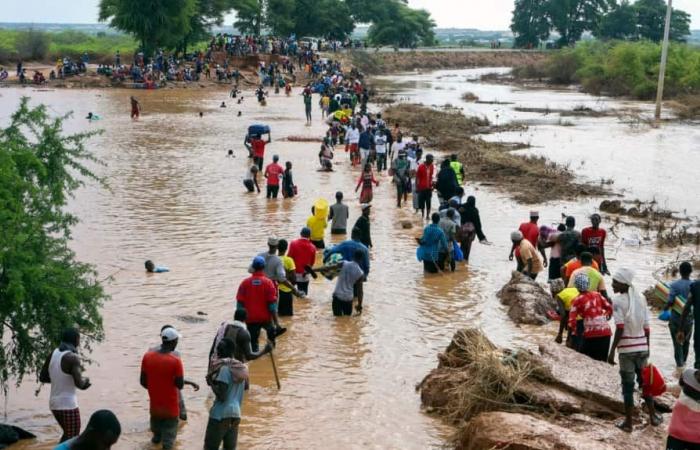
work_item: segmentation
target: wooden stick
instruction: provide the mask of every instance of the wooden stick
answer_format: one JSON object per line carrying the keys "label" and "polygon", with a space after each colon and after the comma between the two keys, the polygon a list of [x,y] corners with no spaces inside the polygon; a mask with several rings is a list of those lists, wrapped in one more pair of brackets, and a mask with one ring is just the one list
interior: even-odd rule
{"label": "wooden stick", "polygon": [[281,388],[281,386],[277,370],[275,361],[272,350],[269,353],[271,360],[273,371],[278,389],[279,391]]}

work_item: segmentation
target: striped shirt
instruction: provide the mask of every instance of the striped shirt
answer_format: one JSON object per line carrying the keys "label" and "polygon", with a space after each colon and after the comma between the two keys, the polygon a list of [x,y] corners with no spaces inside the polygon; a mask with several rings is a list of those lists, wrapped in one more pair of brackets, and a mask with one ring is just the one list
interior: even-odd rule
{"label": "striped shirt", "polygon": [[631,323],[627,323],[625,320],[629,307],[629,297],[627,293],[616,296],[613,300],[613,315],[615,324],[618,329],[623,328],[623,333],[617,350],[621,354],[626,353],[645,352],[649,351],[646,334],[649,329],[649,312],[645,304],[645,318],[643,322],[637,326]]}

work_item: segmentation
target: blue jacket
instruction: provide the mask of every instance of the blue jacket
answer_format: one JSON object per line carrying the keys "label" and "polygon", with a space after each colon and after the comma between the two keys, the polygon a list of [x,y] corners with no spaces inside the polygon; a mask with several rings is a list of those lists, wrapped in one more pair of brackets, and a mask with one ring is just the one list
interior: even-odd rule
{"label": "blue jacket", "polygon": [[340,254],[345,261],[354,261],[354,254],[359,248],[363,253],[363,258],[359,265],[367,277],[370,271],[369,252],[367,247],[359,241],[347,240],[324,251],[324,262],[328,261],[328,260],[332,254]]}

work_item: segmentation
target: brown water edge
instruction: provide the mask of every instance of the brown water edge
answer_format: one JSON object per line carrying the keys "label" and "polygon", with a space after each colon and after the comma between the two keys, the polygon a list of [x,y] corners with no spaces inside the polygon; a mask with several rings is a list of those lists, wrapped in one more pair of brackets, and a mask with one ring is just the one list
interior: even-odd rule
{"label": "brown water edge", "polygon": [[[509,194],[515,201],[527,204],[532,204],[555,200],[575,198],[581,196],[602,196],[610,192],[601,185],[579,182],[571,171],[544,158],[511,153],[513,146],[498,142],[487,142],[475,136],[488,131],[490,124],[487,119],[473,116],[468,117],[457,110],[439,110],[418,104],[402,104],[384,109],[385,119],[390,123],[401,123],[409,136],[410,132],[425,137],[427,146],[449,153],[455,153],[463,163],[468,178],[478,182],[492,184]],[[493,129],[499,132],[502,127]]]}
{"label": "brown water edge", "polygon": [[[138,384],[138,365],[143,352],[158,339],[159,326],[171,322],[183,332],[182,350],[187,376],[202,382],[210,343],[218,323],[232,315],[234,292],[253,254],[262,250],[269,233],[292,239],[305,221],[313,200],[322,195],[330,200],[337,189],[345,190],[353,220],[359,213],[356,196],[351,195],[358,174],[349,169],[341,150],[336,173],[316,173],[318,143],[273,142],[269,151],[294,162],[300,198],[274,202],[242,194],[241,180],[247,163],[241,143],[247,125],[266,117],[288,117],[292,120],[273,123],[273,139],[296,135],[314,137],[324,132],[319,123],[304,128],[301,97],[272,96],[266,108],[259,108],[248,91],[242,106],[217,107],[228,92],[195,90],[139,92],[145,115],[135,124],[128,119],[130,90],[33,92],[26,89],[5,89],[0,107],[0,123],[4,123],[22,95],[31,94],[34,102],[45,102],[56,114],[74,110],[77,117],[66,125],[71,132],[102,127],[107,131],[91,145],[108,166],[98,169],[110,182],[112,192],[89,186],[79,192],[71,207],[84,221],[76,228],[74,246],[81,260],[96,263],[101,275],[114,277],[107,287],[113,298],[104,308],[106,339],[91,356],[99,363],[86,369],[95,386],[80,396],[84,420],[96,409],[109,406],[117,412],[126,431],[116,449],[148,448],[147,395]],[[495,246],[475,246],[470,268],[460,266],[456,274],[424,276],[415,256],[413,236],[419,234],[421,225],[411,211],[394,209],[394,189],[383,176],[374,200],[372,270],[367,288],[367,306],[362,317],[335,321],[330,314],[331,284],[321,280],[312,285],[310,300],[296,301],[297,316],[283,322],[291,329],[279,344],[276,356],[283,389],[277,393],[268,358],[251,364],[252,387],[244,402],[241,448],[428,448],[442,445],[451,428],[422,413],[414,387],[435,364],[435,355],[447,345],[455,329],[469,325],[482,327],[497,346],[517,341],[526,347],[531,337],[554,336],[556,326],[516,328],[505,315],[494,294],[510,276],[508,234],[528,213],[501,193],[469,182],[467,193],[476,195],[487,235]],[[11,391],[7,403],[8,422],[21,424],[40,435],[39,441],[15,448],[51,448],[59,432],[47,408],[48,389],[34,398],[35,385],[29,379],[20,389]],[[181,429],[178,449],[200,448],[212,395],[205,386],[197,393],[185,390],[190,419]],[[611,238],[611,261],[624,261],[640,271],[640,284],[649,283],[651,268],[672,256],[652,247],[621,247],[621,239]],[[584,218],[597,203],[581,199],[578,203],[552,202],[539,206],[543,223],[554,223],[564,211]],[[666,374],[672,371],[670,344],[664,324],[654,321],[651,353]],[[173,269],[169,274],[146,276],[141,268],[146,257]],[[208,312],[206,323],[185,323],[175,316]],[[82,119],[90,110],[104,118],[91,124]],[[401,230],[401,220],[412,221],[413,230]],[[224,158],[228,148],[234,149],[236,159]]]}

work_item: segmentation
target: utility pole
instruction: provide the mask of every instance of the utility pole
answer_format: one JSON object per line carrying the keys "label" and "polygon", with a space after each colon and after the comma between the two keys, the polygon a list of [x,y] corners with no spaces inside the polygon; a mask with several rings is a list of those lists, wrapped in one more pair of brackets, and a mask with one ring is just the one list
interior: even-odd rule
{"label": "utility pole", "polygon": [[655,116],[656,121],[660,121],[665,78],[665,73],[667,61],[669,43],[670,29],[670,25],[672,13],[672,0],[668,0],[666,16],[665,21],[664,38],[662,46],[662,51],[657,92]]}

